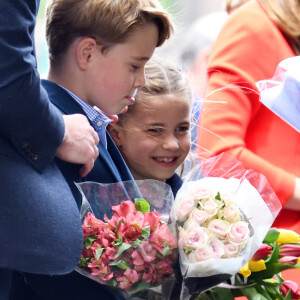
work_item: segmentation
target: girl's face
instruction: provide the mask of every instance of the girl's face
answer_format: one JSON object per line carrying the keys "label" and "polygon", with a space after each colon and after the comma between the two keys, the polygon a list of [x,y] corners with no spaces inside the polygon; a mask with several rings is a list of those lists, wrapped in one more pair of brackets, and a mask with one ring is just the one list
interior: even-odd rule
{"label": "girl's face", "polygon": [[191,105],[187,100],[168,95],[156,96],[146,100],[144,104],[139,104],[128,118],[125,117],[122,127],[114,125],[116,129],[112,135],[135,179],[154,179],[164,181],[169,178],[174,174],[177,167],[181,165],[190,150],[190,113]]}
{"label": "girl's face", "polygon": [[91,106],[97,106],[104,112],[108,114],[117,114],[134,101],[130,99],[136,89],[144,85],[145,81],[144,67],[146,63],[152,55],[157,44],[158,38],[158,28],[153,22],[142,25],[133,32],[124,43],[115,45],[103,53],[99,49],[92,58],[93,60],[86,78],[86,88],[84,98]]}

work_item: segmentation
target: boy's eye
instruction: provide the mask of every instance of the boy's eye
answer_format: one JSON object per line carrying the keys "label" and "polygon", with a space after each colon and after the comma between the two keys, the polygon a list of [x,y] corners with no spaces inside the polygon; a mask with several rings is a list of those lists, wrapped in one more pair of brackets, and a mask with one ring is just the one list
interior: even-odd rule
{"label": "boy's eye", "polygon": [[136,65],[132,65],[131,67],[133,71],[138,70],[140,67]]}

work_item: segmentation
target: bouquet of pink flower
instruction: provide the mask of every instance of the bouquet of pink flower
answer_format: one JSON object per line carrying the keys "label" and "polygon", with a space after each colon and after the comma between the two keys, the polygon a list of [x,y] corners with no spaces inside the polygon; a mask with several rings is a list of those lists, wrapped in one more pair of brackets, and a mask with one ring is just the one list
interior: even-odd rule
{"label": "bouquet of pink flower", "polygon": [[250,259],[259,247],[281,208],[281,204],[264,176],[253,171],[244,169],[243,165],[233,157],[222,154],[207,160],[203,160],[189,172],[175,199],[174,209],[179,238],[178,244],[180,267],[183,278],[183,287],[181,293],[181,299],[189,299],[194,295],[198,294],[228,279],[239,271]]}
{"label": "bouquet of pink flower", "polygon": [[[148,180],[146,181],[126,182],[106,185],[90,182],[79,184],[80,189],[84,197],[82,208],[83,220],[84,245],[78,269],[80,273],[99,282],[120,289],[126,298],[135,297],[151,293],[162,295],[165,300],[169,298],[174,277],[174,267],[178,259],[176,233],[174,224],[168,224],[172,205],[172,195],[168,186],[161,182]],[[147,201],[140,196],[147,194]],[[145,186],[148,188],[146,193]]]}

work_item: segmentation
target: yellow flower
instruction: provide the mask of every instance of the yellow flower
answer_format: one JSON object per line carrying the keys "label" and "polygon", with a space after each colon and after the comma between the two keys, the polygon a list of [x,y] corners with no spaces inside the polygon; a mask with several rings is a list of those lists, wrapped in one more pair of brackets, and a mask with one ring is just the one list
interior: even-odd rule
{"label": "yellow flower", "polygon": [[242,267],[239,271],[238,273],[239,273],[244,276],[247,277],[249,277],[251,274],[251,272],[249,268],[249,264],[248,263]]}
{"label": "yellow flower", "polygon": [[291,243],[300,241],[300,235],[295,232],[291,230],[282,229],[278,229],[278,230],[280,233],[277,241],[279,242],[277,243]]}
{"label": "yellow flower", "polygon": [[250,260],[248,263],[249,268],[251,272],[258,272],[266,269],[265,261],[261,259],[261,260],[256,261]]}

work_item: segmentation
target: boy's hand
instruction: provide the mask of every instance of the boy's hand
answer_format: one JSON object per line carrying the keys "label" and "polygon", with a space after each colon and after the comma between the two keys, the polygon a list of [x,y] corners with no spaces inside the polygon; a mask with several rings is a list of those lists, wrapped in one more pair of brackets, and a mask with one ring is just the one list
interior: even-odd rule
{"label": "boy's hand", "polygon": [[62,160],[72,163],[83,164],[83,166],[80,171],[80,176],[83,177],[87,175],[92,169],[95,161],[99,154],[97,145],[99,142],[99,137],[84,115],[78,114],[72,115],[62,115],[65,123],[65,135],[64,139],[62,143],[58,149],[56,155]]}

